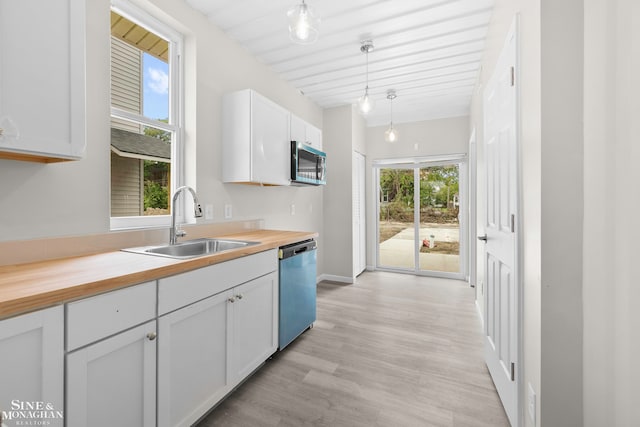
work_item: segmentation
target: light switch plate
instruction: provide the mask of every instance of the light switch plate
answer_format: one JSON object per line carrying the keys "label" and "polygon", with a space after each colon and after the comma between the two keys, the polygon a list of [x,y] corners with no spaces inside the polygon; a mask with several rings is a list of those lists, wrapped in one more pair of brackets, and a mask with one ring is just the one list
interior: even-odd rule
{"label": "light switch plate", "polygon": [[212,220],[213,218],[213,205],[211,204],[206,204],[205,207],[205,219],[208,220]]}
{"label": "light switch plate", "polygon": [[224,218],[227,219],[231,219],[232,217],[232,205],[230,204],[225,204],[224,209]]}
{"label": "light switch plate", "polygon": [[295,204],[291,204],[290,207],[290,213],[292,216],[295,215]]}

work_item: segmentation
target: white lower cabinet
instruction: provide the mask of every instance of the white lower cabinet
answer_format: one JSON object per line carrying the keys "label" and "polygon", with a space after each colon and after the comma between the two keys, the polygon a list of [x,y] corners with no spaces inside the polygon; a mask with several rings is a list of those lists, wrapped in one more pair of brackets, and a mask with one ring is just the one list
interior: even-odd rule
{"label": "white lower cabinet", "polygon": [[66,304],[66,328],[67,342],[66,369],[66,427],[104,427],[116,425],[127,426],[154,427],[156,423],[156,347],[157,343],[156,316],[156,282],[152,281]]}
{"label": "white lower cabinet", "polygon": [[230,345],[229,352],[229,379],[234,385],[238,383],[257,368],[272,354],[276,351],[278,343],[278,274],[274,272],[244,284],[233,289],[229,326]]}
{"label": "white lower cabinet", "polygon": [[[160,316],[158,320],[159,335],[158,352],[158,427],[190,426],[209,411],[218,402],[276,351],[278,338],[278,284],[276,251],[269,251],[159,280],[159,311],[174,309],[176,301],[189,302],[189,295],[195,302]],[[203,299],[204,293],[207,288],[216,293]],[[177,289],[181,289],[181,297],[176,297]]]}
{"label": "white lower cabinet", "polygon": [[158,426],[188,426],[194,423],[277,350],[277,308],[278,296],[277,273],[273,272],[159,318],[158,385]]}
{"label": "white lower cabinet", "polygon": [[158,324],[160,337],[158,355],[158,426],[177,426],[190,425],[195,421],[231,390],[230,384],[227,378],[227,354],[228,342],[227,325],[230,306],[228,300],[230,293],[224,292],[159,318]]}
{"label": "white lower cabinet", "polygon": [[37,419],[23,419],[17,411],[30,404],[41,402],[53,411],[52,416],[43,421],[48,422],[50,426],[63,426],[63,419],[58,412],[63,413],[64,377],[64,315],[63,306],[58,306],[0,321],[0,415],[4,411],[7,416],[3,423],[10,427],[36,421]]}
{"label": "white lower cabinet", "polygon": [[[274,249],[88,298],[0,321],[0,410],[10,414],[16,405],[37,405],[40,401],[54,415],[46,420],[51,426],[80,427],[134,426],[139,427],[190,426],[204,415],[276,351],[278,340],[278,252]],[[2,420],[9,427],[26,424],[18,419]]]}
{"label": "white lower cabinet", "polygon": [[67,359],[67,394],[66,427],[73,427],[111,427],[115,425],[130,426],[152,427],[156,425],[156,321],[154,320],[68,354]]}

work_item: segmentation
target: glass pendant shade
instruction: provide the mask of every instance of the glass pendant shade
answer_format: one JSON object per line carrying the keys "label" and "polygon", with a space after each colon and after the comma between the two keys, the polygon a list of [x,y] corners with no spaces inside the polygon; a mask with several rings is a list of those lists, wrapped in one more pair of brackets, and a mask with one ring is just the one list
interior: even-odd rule
{"label": "glass pendant shade", "polygon": [[395,143],[398,139],[398,132],[393,126],[393,101],[397,96],[395,90],[392,89],[387,91],[387,98],[390,102],[390,124],[389,128],[385,132],[385,141],[391,143]]}
{"label": "glass pendant shade", "polygon": [[398,133],[396,129],[394,128],[392,122],[389,127],[385,132],[385,141],[390,143],[394,143],[397,141],[398,137]]}
{"label": "glass pendant shade", "polygon": [[361,113],[364,114],[368,114],[374,108],[375,104],[374,100],[369,96],[368,92],[368,88],[367,88],[364,95],[358,99],[358,107]]}
{"label": "glass pendant shade", "polygon": [[365,115],[372,111],[375,105],[374,100],[370,97],[369,92],[369,72],[368,55],[374,48],[373,44],[371,40],[366,40],[361,42],[360,51],[366,55],[366,81],[365,92],[363,96],[358,99],[358,108],[361,114]]}
{"label": "glass pendant shade", "polygon": [[303,3],[294,6],[286,13],[289,21],[289,35],[291,40],[299,44],[311,44],[317,41],[319,33],[319,19],[314,16],[312,9],[307,6],[304,0],[301,2]]}

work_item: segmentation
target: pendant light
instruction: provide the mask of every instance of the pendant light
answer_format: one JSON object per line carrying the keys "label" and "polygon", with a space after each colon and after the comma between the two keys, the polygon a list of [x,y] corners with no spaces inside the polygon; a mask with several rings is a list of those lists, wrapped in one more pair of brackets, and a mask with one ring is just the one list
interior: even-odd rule
{"label": "pendant light", "polygon": [[398,139],[398,132],[393,126],[393,101],[397,96],[395,90],[388,90],[387,97],[390,101],[390,124],[389,128],[385,132],[385,141],[391,143],[395,143]]}
{"label": "pendant light", "polygon": [[289,35],[291,40],[299,44],[311,44],[317,41],[319,32],[319,24],[320,20],[314,16],[312,9],[308,7],[304,0],[302,0],[302,3],[294,6],[286,13],[289,20]]}
{"label": "pendant light", "polygon": [[362,42],[361,49],[360,47],[361,52],[366,54],[366,83],[365,92],[363,96],[358,99],[358,106],[361,113],[366,115],[373,109],[375,104],[374,100],[370,97],[368,92],[369,88],[368,81],[368,55],[374,48],[373,44],[371,40],[367,40]]}

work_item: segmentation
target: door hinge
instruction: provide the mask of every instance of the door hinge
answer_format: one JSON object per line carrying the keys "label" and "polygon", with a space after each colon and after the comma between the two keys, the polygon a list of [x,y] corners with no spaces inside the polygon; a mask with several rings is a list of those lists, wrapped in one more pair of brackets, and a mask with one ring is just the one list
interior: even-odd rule
{"label": "door hinge", "polygon": [[515,86],[515,67],[513,66],[511,66],[510,71],[511,85],[512,87]]}
{"label": "door hinge", "polygon": [[510,371],[511,377],[511,381],[515,381],[515,363],[512,362],[511,365],[511,373]]}
{"label": "door hinge", "polygon": [[515,231],[515,215],[513,214],[511,214],[510,223],[510,228],[512,233],[516,232]]}

